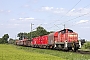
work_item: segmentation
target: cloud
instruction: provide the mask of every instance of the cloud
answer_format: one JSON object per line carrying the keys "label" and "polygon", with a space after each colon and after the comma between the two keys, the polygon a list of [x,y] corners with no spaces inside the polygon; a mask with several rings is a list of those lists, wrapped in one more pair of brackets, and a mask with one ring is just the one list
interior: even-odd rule
{"label": "cloud", "polygon": [[80,21],[75,24],[87,23],[90,21],[88,20],[80,20]]}
{"label": "cloud", "polygon": [[34,21],[36,19],[31,17],[23,18],[20,17],[19,20],[22,21],[28,21],[26,22],[30,21]]}
{"label": "cloud", "polygon": [[77,16],[84,15],[85,14],[89,16],[90,14],[89,15],[90,11],[90,8],[76,8],[78,9],[73,9],[66,15],[69,16]]}
{"label": "cloud", "polygon": [[23,20],[25,18],[21,18],[20,16],[19,20]]}
{"label": "cloud", "polygon": [[32,22],[33,23],[34,21],[34,23],[38,20],[32,17],[21,17],[16,19],[15,18],[11,19],[8,21],[9,23],[18,24],[30,24]]}
{"label": "cloud", "polygon": [[34,20],[34,18],[28,18],[30,17],[26,18],[24,19],[26,20]]}
{"label": "cloud", "polygon": [[86,13],[90,13],[90,8],[75,8],[69,11],[69,9],[61,8],[57,8],[51,7],[45,6],[47,7],[40,7],[42,8],[37,11],[48,12],[52,12],[52,13],[64,15],[69,16],[78,16],[86,14],[88,15],[89,17],[90,14],[88,14]]}
{"label": "cloud", "polygon": [[52,7],[42,7],[42,10],[45,11],[49,11],[55,9]]}
{"label": "cloud", "polygon": [[12,11],[10,10],[5,10],[1,9],[0,12],[1,13],[10,13]]}
{"label": "cloud", "polygon": [[10,10],[6,11],[9,13],[12,11]]}
{"label": "cloud", "polygon": [[3,28],[15,28],[19,26],[21,24],[13,23],[15,24],[9,23],[7,24],[0,24],[0,27]]}
{"label": "cloud", "polygon": [[66,12],[64,8],[58,8],[50,7],[46,6],[48,7],[43,7],[38,11],[45,11],[54,13],[58,14],[62,14],[60,13],[64,14]]}
{"label": "cloud", "polygon": [[0,10],[0,12],[4,12],[4,10]]}
{"label": "cloud", "polygon": [[5,24],[0,24],[0,25],[4,25]]}

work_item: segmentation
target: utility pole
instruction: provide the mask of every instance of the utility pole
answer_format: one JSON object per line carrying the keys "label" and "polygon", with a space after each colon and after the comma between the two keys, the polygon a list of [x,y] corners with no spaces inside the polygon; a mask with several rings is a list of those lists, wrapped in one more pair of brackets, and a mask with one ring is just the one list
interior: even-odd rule
{"label": "utility pole", "polygon": [[32,39],[32,25],[35,25],[31,23],[31,35],[30,33],[31,37],[31,41]]}
{"label": "utility pole", "polygon": [[65,28],[65,23],[64,25],[64,30]]}

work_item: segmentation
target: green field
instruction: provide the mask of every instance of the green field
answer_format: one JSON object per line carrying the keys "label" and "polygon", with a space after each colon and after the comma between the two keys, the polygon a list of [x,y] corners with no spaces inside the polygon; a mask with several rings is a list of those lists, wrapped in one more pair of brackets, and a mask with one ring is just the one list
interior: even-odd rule
{"label": "green field", "polygon": [[5,44],[0,44],[0,60],[90,60],[90,55],[76,54],[77,53],[66,52],[58,51],[54,50],[42,49],[35,48],[25,47],[18,46]]}

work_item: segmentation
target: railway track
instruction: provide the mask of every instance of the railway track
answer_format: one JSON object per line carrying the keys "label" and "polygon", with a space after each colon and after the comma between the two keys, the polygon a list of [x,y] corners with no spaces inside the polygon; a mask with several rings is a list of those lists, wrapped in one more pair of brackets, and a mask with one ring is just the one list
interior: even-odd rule
{"label": "railway track", "polygon": [[77,51],[76,52],[76,53],[85,54],[90,54],[90,51],[87,51],[79,50]]}
{"label": "railway track", "polygon": [[[89,54],[90,56],[90,51],[78,50],[75,52],[71,50],[65,52],[67,52],[70,52],[80,54]],[[57,50],[59,51],[63,51],[64,52],[66,51],[64,50]],[[56,50],[58,49],[53,49]],[[53,50],[52,48],[51,50]]]}
{"label": "railway track", "polygon": [[[90,51],[88,51],[78,50],[75,52],[71,50],[68,51],[55,49],[48,49],[50,50],[54,50],[66,52],[70,52],[80,54],[86,54],[90,55]],[[41,48],[44,49],[46,48]],[[26,47],[25,45],[24,47]],[[28,47],[28,46],[27,45],[27,47]],[[39,47],[39,49],[40,49],[40,48]]]}

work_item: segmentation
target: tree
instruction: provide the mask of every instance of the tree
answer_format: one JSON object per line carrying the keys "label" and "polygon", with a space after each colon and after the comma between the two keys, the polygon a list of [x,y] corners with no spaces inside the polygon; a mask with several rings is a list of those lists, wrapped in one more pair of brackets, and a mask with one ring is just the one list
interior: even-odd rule
{"label": "tree", "polygon": [[42,36],[48,34],[48,33],[43,27],[39,26],[38,28],[37,26],[37,32],[38,36]]}
{"label": "tree", "polygon": [[0,44],[4,42],[3,41],[1,37],[0,40]]}
{"label": "tree", "polygon": [[14,44],[15,43],[15,39],[14,41],[11,37],[8,42],[10,44]]}
{"label": "tree", "polygon": [[[24,38],[27,38],[31,40],[31,38],[37,37],[40,36],[46,35],[52,33],[53,31],[48,32],[42,27],[40,26],[36,28],[36,31],[34,31],[27,33],[18,33],[17,38],[18,36],[20,41],[21,40]],[[32,34],[32,37],[31,36]]]}
{"label": "tree", "polygon": [[21,40],[25,38],[29,38],[27,36],[29,35],[26,33],[18,33],[17,38],[18,36],[20,41]]}
{"label": "tree", "polygon": [[37,31],[33,31],[33,32],[28,33],[28,39],[31,39],[31,35],[32,33],[32,38],[37,37],[38,36]]}
{"label": "tree", "polygon": [[4,36],[2,38],[2,42],[4,43],[8,43],[9,34],[8,36],[8,34],[4,34]]}

